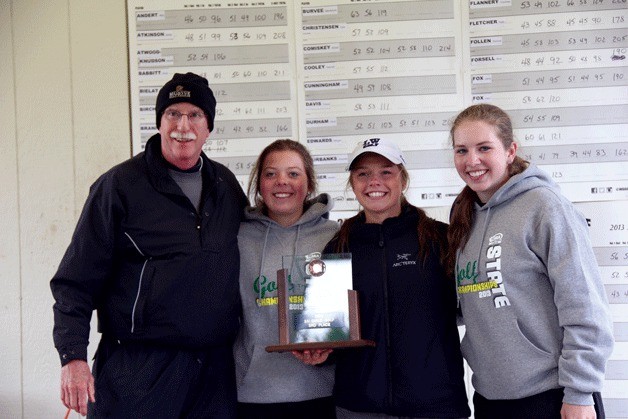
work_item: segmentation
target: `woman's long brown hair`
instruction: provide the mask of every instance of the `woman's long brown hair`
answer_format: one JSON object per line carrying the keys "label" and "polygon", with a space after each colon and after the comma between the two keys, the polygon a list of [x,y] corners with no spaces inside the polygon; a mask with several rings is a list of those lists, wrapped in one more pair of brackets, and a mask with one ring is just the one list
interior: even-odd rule
{"label": "woman's long brown hair", "polygon": [[[458,249],[463,250],[466,244],[474,222],[474,204],[479,199],[477,195],[469,186],[465,186],[454,202],[450,215],[450,223],[447,235],[449,246],[446,265],[450,274],[454,273],[456,253]],[[464,110],[454,119],[450,131],[452,146],[455,146],[454,132],[463,122],[472,121],[482,121],[492,126],[505,149],[509,148],[514,140],[513,130],[511,120],[507,113],[497,106],[486,104],[477,104],[469,107]],[[515,155],[514,161],[509,165],[508,171],[509,177],[522,172],[529,166],[529,162]]]}

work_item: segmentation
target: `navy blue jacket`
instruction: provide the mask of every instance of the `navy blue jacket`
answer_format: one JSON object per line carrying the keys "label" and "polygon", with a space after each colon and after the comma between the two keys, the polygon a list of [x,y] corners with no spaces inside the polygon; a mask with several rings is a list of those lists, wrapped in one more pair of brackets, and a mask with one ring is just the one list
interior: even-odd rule
{"label": "navy blue jacket", "polygon": [[161,153],[160,137],[158,133],[147,142],[145,151],[109,170],[93,184],[70,244],[51,283],[54,299],[54,341],[63,365],[73,359],[86,359],[91,314],[94,309],[98,311],[99,329],[108,338],[152,343],[194,349],[230,344],[237,331],[240,306],[238,286],[239,260],[237,233],[247,199],[235,177],[227,168],[202,154],[203,190],[201,208],[199,213],[168,173],[168,166]]}
{"label": "navy blue jacket", "polygon": [[[398,416],[423,417],[466,417],[470,415],[463,378],[463,365],[456,322],[456,298],[453,280],[448,279],[439,262],[438,246],[434,245],[425,263],[418,258],[417,210],[409,205],[405,205],[400,216],[385,220],[383,224],[366,224],[360,214],[350,227],[348,247],[352,255],[353,286],[358,292],[360,308],[362,338],[375,341],[377,346],[357,349],[336,350],[337,358],[334,393],[337,405],[353,411],[379,413]],[[326,246],[325,253],[335,253],[337,238]],[[438,223],[441,234],[445,240],[446,224]]]}

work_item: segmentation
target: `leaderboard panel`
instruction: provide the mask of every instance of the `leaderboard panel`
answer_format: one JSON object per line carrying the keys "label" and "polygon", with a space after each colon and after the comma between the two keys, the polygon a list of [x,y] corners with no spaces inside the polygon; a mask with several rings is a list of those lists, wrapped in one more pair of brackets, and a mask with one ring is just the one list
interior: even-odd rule
{"label": "leaderboard panel", "polygon": [[275,138],[294,138],[305,143],[314,155],[321,188],[333,195],[337,210],[355,211],[357,203],[346,185],[345,159],[357,140],[383,135],[397,142],[412,159],[409,164],[412,179],[408,195],[418,206],[449,206],[462,186],[454,171],[448,129],[453,115],[472,103],[490,102],[510,112],[523,156],[548,170],[572,201],[604,201],[628,199],[628,144],[625,133],[628,126],[627,4],[621,0],[561,0],[527,1],[495,0],[316,1],[290,2],[273,1],[192,3],[184,1],[128,0],[133,141],[134,152],[140,151],[147,138],[155,132],[154,102],[158,88],[176,72],[194,71],[207,77],[218,99],[216,126],[204,150],[233,170],[244,185],[258,152]]}
{"label": "leaderboard panel", "polygon": [[446,204],[462,186],[454,173],[447,135],[450,117],[464,107],[463,74],[463,19],[456,3],[446,0],[374,2],[334,1],[302,2],[294,14],[297,20],[297,58],[300,69],[298,90],[300,107],[301,137],[307,144],[317,161],[320,187],[332,195],[337,210],[353,211],[358,207],[354,197],[346,186],[347,155],[358,141],[371,137],[384,136],[397,142],[407,155],[411,174],[422,182],[411,182],[408,196],[417,204],[423,206]]}

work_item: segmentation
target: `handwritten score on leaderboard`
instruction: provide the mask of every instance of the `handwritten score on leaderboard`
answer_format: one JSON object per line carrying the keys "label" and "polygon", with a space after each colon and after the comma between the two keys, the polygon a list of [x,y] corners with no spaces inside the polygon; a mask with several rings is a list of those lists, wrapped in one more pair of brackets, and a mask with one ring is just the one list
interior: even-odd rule
{"label": "handwritten score on leaderboard", "polygon": [[607,366],[603,395],[607,418],[628,418],[628,240],[628,201],[618,201],[611,206],[604,202],[579,203],[575,205],[589,221],[592,245],[595,253],[610,306],[614,324],[615,347]]}
{"label": "handwritten score on leaderboard", "polygon": [[154,0],[132,0],[128,1],[133,140],[135,153],[140,151],[148,137],[155,132],[154,103],[158,88],[176,72],[194,71],[207,77],[218,99],[216,126],[204,150],[233,170],[244,185],[253,162],[261,149],[276,138],[295,138],[305,143],[314,155],[321,189],[332,194],[338,210],[354,211],[358,205],[346,185],[346,158],[356,141],[383,135],[399,143],[408,156],[411,181],[408,199],[421,206],[449,206],[462,185],[454,171],[448,135],[450,119],[471,103],[491,102],[510,112],[523,156],[548,170],[573,201],[598,201],[628,199],[628,39],[626,2],[621,0],[551,0],[535,1],[487,0],[317,1],[197,2]]}

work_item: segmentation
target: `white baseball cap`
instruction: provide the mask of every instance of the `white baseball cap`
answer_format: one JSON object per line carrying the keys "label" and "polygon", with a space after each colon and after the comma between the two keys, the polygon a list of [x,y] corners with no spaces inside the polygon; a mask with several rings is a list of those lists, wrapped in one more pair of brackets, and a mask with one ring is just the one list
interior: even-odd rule
{"label": "white baseball cap", "polygon": [[366,152],[372,152],[380,155],[388,159],[394,164],[401,164],[405,166],[406,164],[403,154],[397,145],[393,142],[389,140],[381,138],[371,138],[359,142],[356,146],[349,158],[348,164],[346,170],[350,170],[353,163],[357,157]]}

